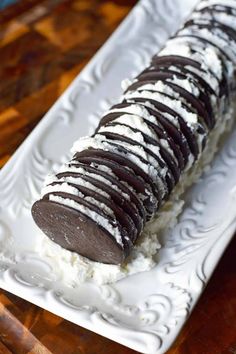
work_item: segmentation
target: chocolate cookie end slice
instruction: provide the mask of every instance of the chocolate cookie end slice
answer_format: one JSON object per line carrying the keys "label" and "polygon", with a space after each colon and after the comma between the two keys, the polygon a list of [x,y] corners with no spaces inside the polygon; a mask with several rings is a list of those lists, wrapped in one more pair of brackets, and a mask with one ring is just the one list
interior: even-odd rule
{"label": "chocolate cookie end slice", "polygon": [[125,252],[112,236],[104,229],[94,221],[87,216],[76,210],[62,204],[52,201],[41,199],[43,200],[36,201],[32,207],[32,216],[37,225],[50,239],[64,248],[86,257],[91,260],[103,263],[116,264],[121,264],[124,260],[126,256]]}

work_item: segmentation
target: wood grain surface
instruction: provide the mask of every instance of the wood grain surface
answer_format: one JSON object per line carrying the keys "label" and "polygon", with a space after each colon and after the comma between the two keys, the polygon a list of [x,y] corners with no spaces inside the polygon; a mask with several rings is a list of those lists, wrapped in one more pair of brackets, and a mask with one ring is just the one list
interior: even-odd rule
{"label": "wood grain surface", "polygon": [[[16,149],[60,95],[114,30],[136,2],[135,0],[23,0],[0,12],[0,167],[4,165]],[[136,354],[133,350],[129,349],[62,319],[5,291],[0,290],[0,354],[14,353],[19,354],[51,353],[56,354]],[[225,253],[200,300],[178,338],[168,354],[219,354],[236,353],[236,237]]]}

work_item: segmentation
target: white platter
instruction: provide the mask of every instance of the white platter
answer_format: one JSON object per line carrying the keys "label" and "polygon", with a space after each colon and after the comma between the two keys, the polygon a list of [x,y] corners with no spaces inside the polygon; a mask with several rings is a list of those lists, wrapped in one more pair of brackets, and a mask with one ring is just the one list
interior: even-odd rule
{"label": "white platter", "polygon": [[44,177],[51,169],[56,170],[61,162],[65,160],[73,141],[80,136],[86,135],[94,129],[102,112],[119,97],[121,80],[127,77],[132,77],[148,64],[149,59],[177,28],[198,0],[144,0],[139,2],[123,23],[25,141],[0,173],[0,286],[5,289],[62,317],[143,353],[164,353],[172,344],[203,290],[222,254],[232,237],[236,224],[236,130],[216,158],[211,169],[188,194],[185,208],[176,227],[167,234],[164,245],[160,252],[160,263],[150,271],[129,277],[112,285],[98,285],[86,283],[75,288],[67,286],[58,270],[53,264],[39,257],[37,247],[41,235],[31,219],[30,208],[33,201],[37,199]]}

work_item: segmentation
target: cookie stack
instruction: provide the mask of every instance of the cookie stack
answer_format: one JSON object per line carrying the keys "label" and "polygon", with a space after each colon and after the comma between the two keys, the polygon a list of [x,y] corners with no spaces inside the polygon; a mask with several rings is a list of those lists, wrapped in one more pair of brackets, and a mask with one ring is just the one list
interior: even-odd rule
{"label": "cookie stack", "polygon": [[120,103],[116,104],[102,117],[94,136],[82,138],[74,143],[72,160],[63,166],[58,174],[52,176],[42,191],[42,199],[35,202],[32,208],[32,215],[37,225],[54,241],[69,250],[74,251],[93,260],[105,263],[118,264],[122,263],[130,253],[147,221],[151,219],[168,198],[183,174],[190,169],[198,160],[207,142],[209,134],[220,124],[231,106],[235,83],[236,47],[236,0],[215,1],[209,0],[201,2],[185,24],[174,37],[170,38],[160,53],[152,58],[150,66],[137,76],[123,94]]}

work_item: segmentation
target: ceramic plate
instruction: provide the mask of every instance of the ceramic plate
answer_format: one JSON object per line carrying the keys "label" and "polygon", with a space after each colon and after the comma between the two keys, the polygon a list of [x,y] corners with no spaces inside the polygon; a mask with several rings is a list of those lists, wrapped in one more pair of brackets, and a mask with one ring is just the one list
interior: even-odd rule
{"label": "ceramic plate", "polygon": [[176,30],[195,4],[197,0],[144,0],[139,2],[118,29],[56,103],[16,152],[0,173],[0,286],[5,289],[62,317],[143,353],[163,353],[170,347],[190,313],[203,290],[223,252],[231,239],[236,226],[236,132],[227,140],[226,144],[214,161],[213,166],[190,191],[186,198],[186,206],[175,228],[168,233],[161,251],[159,264],[150,271],[131,276],[111,285],[99,285],[88,283],[75,287],[66,285],[65,279],[53,263],[41,258],[37,248],[42,235],[31,220],[30,209],[33,201],[37,199],[45,175],[51,170],[56,171],[59,165],[67,159],[72,142],[79,137],[91,133],[96,125],[100,116],[111,104],[117,100],[121,92],[120,83],[122,79],[133,77],[148,64],[150,57],[159,50],[170,34]]}

